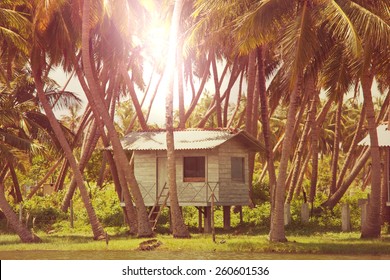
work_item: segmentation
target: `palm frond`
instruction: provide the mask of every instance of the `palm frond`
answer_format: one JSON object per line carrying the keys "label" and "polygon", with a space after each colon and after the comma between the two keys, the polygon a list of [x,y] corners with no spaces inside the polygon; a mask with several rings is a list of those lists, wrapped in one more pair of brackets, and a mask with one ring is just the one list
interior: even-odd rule
{"label": "palm frond", "polygon": [[[389,18],[390,20],[389,4],[386,9],[379,11],[383,14],[377,14],[378,11],[370,10],[366,7],[352,1],[340,1],[342,6],[346,13],[353,23],[357,31],[363,39],[366,44],[371,44],[375,48],[381,47],[382,48],[387,48],[390,44],[390,25]],[[378,0],[377,2],[383,2]],[[366,2],[372,2],[371,0]],[[388,1],[386,1],[388,5]]]}
{"label": "palm frond", "polygon": [[326,29],[329,35],[336,39],[336,41],[341,42],[350,49],[352,54],[356,57],[360,55],[362,50],[361,40],[355,28],[356,27],[350,18],[346,11],[345,1],[336,1],[333,0],[329,1],[323,1],[322,6],[321,4],[317,10],[318,17],[321,17],[323,25],[322,27]]}
{"label": "palm frond", "polygon": [[320,82],[322,86],[326,91],[327,95],[334,99],[341,95],[347,93],[350,88],[354,83],[355,79],[354,77],[357,77],[361,67],[360,68],[361,64],[359,60],[351,58],[340,45],[336,45],[330,53],[328,59],[322,68],[321,73],[321,77]]}
{"label": "palm frond", "polygon": [[296,1],[282,0],[266,0],[262,1],[254,1],[244,14],[235,21],[235,32],[237,35],[241,53],[246,53],[260,45],[266,44],[273,38],[276,36],[284,24],[294,15],[296,6]]}
{"label": "palm frond", "polygon": [[288,57],[285,61],[290,72],[290,89],[292,89],[296,83],[299,75],[303,74],[306,68],[309,64],[314,55],[316,49],[320,48],[320,43],[316,35],[315,23],[313,20],[313,10],[308,5],[306,1],[295,18],[287,24],[285,29],[281,36],[280,43],[283,49],[283,56]]}

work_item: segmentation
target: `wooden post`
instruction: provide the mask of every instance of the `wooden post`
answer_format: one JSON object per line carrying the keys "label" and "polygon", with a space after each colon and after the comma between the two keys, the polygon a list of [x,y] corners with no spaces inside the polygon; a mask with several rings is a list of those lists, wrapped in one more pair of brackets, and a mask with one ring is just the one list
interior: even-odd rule
{"label": "wooden post", "polygon": [[202,219],[203,221],[202,216],[202,212],[201,207],[198,207],[198,228],[199,232],[202,232],[202,222],[203,224]]}
{"label": "wooden post", "polygon": [[74,228],[74,214],[73,205],[73,201],[71,198],[70,203],[70,227],[73,228]]}
{"label": "wooden post", "polygon": [[284,224],[285,226],[290,224],[291,222],[291,217],[290,204],[286,203],[285,205],[284,203]]}
{"label": "wooden post", "polygon": [[301,222],[304,223],[308,223],[309,221],[310,216],[310,212],[308,203],[303,203],[301,207]]}
{"label": "wooden post", "polygon": [[349,204],[345,203],[343,204],[342,205],[342,211],[341,215],[342,225],[342,231],[345,232],[350,232],[351,230],[350,212]]}
{"label": "wooden post", "polygon": [[214,202],[215,198],[214,196],[214,192],[212,192],[211,197],[211,222],[212,238],[214,243],[216,242],[215,233],[214,215]]}
{"label": "wooden post", "polygon": [[359,207],[360,205],[361,211],[361,228],[363,229],[366,225],[367,217],[367,213],[369,201],[369,197],[366,199],[359,199],[358,202]]}
{"label": "wooden post", "polygon": [[22,219],[23,209],[23,205],[21,202],[19,205],[19,222],[22,223]]}
{"label": "wooden post", "polygon": [[210,206],[206,206],[205,208],[204,206],[204,233],[211,233],[211,208]]}
{"label": "wooden post", "polygon": [[231,215],[230,211],[231,207],[229,206],[223,206],[223,216],[224,230],[230,230],[231,226]]}

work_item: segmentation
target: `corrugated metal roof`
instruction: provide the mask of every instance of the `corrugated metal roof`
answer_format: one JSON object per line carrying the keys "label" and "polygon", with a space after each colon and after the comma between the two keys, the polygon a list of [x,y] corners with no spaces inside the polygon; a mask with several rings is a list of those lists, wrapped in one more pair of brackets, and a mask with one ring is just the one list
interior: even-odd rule
{"label": "corrugated metal roof", "polygon": [[[235,133],[231,133],[230,131],[222,130],[182,130],[178,131],[174,131],[175,150],[191,150],[212,149],[224,143],[234,137],[239,137],[250,150],[261,150],[262,148],[260,143],[254,138],[242,131]],[[132,132],[126,135],[122,140],[123,148],[127,150],[166,150],[166,131],[161,131],[155,132],[151,131],[149,132]]]}
{"label": "corrugated metal roof", "polygon": [[[388,129],[388,125],[386,124],[382,124],[377,127],[378,141],[380,147],[390,147],[390,132]],[[368,134],[364,139],[360,141],[358,145],[363,146],[370,146],[370,138]]]}

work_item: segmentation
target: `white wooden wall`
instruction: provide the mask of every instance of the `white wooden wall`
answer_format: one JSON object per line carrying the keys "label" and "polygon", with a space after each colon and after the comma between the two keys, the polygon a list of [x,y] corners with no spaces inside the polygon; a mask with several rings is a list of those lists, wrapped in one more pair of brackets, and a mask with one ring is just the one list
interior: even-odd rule
{"label": "white wooden wall", "polygon": [[[216,205],[249,205],[248,176],[248,166],[247,162],[248,158],[247,150],[241,143],[233,139],[213,150],[176,151],[176,173],[179,201],[182,206],[205,206],[210,205],[210,189],[206,190],[205,182],[183,182],[183,158],[189,156],[204,156],[206,159],[206,182],[208,182],[211,188],[215,190]],[[148,206],[154,205],[157,195],[158,174],[157,157],[166,157],[166,151],[136,151],[134,159],[134,171],[146,204]],[[245,178],[244,182],[231,181],[231,157],[245,157]],[[219,183],[219,188],[214,187]]]}

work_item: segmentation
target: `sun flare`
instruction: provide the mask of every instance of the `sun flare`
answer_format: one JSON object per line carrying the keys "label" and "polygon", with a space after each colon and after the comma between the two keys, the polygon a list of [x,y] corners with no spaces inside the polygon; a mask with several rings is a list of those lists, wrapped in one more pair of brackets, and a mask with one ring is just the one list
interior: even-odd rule
{"label": "sun flare", "polygon": [[158,19],[154,19],[150,25],[146,29],[145,35],[143,39],[143,51],[146,57],[150,59],[152,63],[156,63],[161,66],[163,66],[159,64],[164,64],[169,47],[169,26],[165,23]]}

